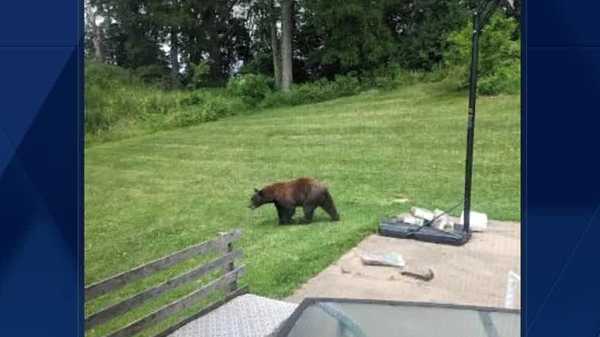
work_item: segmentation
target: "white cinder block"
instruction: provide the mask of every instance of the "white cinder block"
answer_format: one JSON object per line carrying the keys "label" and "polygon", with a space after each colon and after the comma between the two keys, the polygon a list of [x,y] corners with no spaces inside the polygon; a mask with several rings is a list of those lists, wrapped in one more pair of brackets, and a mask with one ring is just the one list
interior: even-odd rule
{"label": "white cinder block", "polygon": [[436,219],[434,223],[433,224],[434,227],[441,230],[445,230],[449,227],[450,227],[451,223],[447,214],[444,214],[444,211],[439,209],[435,209],[434,212],[434,218]]}
{"label": "white cinder block", "polygon": [[421,218],[429,221],[433,219],[434,217],[434,213],[429,210],[422,208],[412,207],[411,210],[411,214],[416,217],[419,218]]}
{"label": "white cinder block", "polygon": [[403,222],[410,224],[421,226],[424,224],[424,219],[415,217],[410,215],[408,215],[403,217]]}
{"label": "white cinder block", "polygon": [[[487,215],[488,214],[471,211],[470,214],[470,230],[473,231],[484,231],[487,229],[488,219]],[[461,214],[460,221],[461,224],[464,224],[464,210]]]}

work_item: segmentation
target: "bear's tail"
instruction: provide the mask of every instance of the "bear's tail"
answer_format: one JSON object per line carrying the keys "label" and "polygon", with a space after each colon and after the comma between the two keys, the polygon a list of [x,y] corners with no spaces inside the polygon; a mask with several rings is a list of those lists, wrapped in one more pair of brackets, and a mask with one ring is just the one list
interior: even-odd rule
{"label": "bear's tail", "polygon": [[328,190],[325,190],[323,203],[322,207],[327,213],[331,218],[334,221],[338,221],[340,218],[339,214],[335,206],[335,204],[331,195]]}

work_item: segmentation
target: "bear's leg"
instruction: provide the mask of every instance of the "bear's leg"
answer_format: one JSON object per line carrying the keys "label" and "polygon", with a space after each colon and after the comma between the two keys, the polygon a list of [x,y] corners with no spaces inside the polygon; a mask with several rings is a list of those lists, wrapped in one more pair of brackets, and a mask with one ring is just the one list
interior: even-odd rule
{"label": "bear's leg", "polygon": [[292,224],[293,222],[293,220],[292,220],[296,210],[295,211],[295,207],[291,207],[293,208],[287,208],[285,209],[286,217],[286,223],[288,224]]}
{"label": "bear's leg", "polygon": [[289,224],[293,223],[292,222],[292,218],[295,212],[295,208],[290,208],[279,204],[275,204],[276,207],[278,212],[279,222],[280,225]]}
{"label": "bear's leg", "polygon": [[286,209],[282,206],[278,204],[275,204],[276,210],[277,208],[278,218],[278,224],[281,225],[286,224]]}
{"label": "bear's leg", "polygon": [[304,205],[303,207],[304,215],[304,219],[301,221],[306,224],[311,223],[313,218],[314,212],[316,207],[313,205]]}
{"label": "bear's leg", "polygon": [[331,217],[332,221],[338,221],[340,218],[339,213],[338,213],[334,203],[333,199],[327,190],[325,193],[321,204],[320,207],[324,209],[327,214]]}

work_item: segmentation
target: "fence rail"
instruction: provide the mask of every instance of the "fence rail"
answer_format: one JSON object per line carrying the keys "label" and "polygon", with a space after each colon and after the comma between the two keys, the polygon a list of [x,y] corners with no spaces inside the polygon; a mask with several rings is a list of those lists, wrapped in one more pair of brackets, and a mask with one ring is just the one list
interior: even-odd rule
{"label": "fence rail", "polygon": [[114,291],[134,282],[169,268],[179,263],[197,256],[214,252],[220,253],[218,257],[209,262],[182,273],[157,285],[142,291],[115,304],[110,305],[86,317],[85,326],[85,331],[110,321],[152,299],[156,298],[166,292],[195,281],[206,275],[218,270],[223,270],[223,275],[185,296],[180,298],[108,335],[107,337],[127,337],[132,336],[149,327],[154,325],[207,298],[211,293],[221,290],[225,290],[225,298],[243,292],[238,287],[238,278],[246,272],[244,266],[235,267],[235,260],[243,256],[242,251],[233,249],[233,242],[241,238],[241,231],[237,229],[227,233],[223,233],[216,239],[191,246],[169,255],[92,284],[85,288],[85,300],[88,302],[101,296]]}

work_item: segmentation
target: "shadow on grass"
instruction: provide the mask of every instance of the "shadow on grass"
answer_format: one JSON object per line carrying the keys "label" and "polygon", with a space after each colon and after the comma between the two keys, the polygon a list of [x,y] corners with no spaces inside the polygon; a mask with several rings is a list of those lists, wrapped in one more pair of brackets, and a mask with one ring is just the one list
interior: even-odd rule
{"label": "shadow on grass", "polygon": [[297,217],[293,219],[291,224],[278,224],[278,218],[272,218],[266,219],[262,221],[254,223],[253,225],[259,227],[284,227],[303,226],[307,226],[315,224],[328,223],[334,223],[327,216],[323,215],[324,216],[314,216],[312,222],[307,224],[302,222],[302,217]]}

